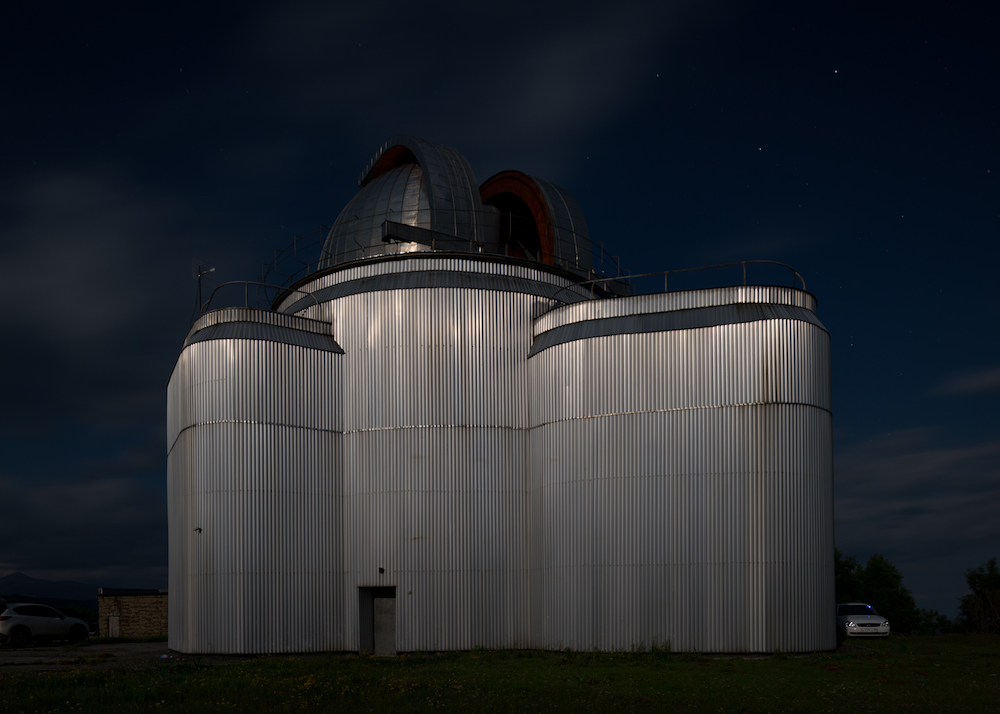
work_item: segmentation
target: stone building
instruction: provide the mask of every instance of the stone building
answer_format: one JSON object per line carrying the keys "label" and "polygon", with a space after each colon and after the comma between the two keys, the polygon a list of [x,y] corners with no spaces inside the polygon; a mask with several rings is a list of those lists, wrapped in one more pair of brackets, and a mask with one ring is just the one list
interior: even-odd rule
{"label": "stone building", "polygon": [[168,591],[153,589],[132,589],[102,588],[98,590],[99,638],[144,638],[166,636],[168,631]]}

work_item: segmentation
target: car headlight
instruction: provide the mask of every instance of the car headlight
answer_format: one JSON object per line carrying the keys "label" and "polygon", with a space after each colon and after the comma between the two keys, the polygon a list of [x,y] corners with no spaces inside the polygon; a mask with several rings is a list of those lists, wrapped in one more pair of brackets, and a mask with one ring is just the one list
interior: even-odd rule
{"label": "car headlight", "polygon": [[845,626],[850,627],[854,627],[855,625],[856,624],[852,621],[847,621],[845,624]]}
{"label": "car headlight", "polygon": [[888,621],[884,621],[882,626],[889,627],[889,623]]}

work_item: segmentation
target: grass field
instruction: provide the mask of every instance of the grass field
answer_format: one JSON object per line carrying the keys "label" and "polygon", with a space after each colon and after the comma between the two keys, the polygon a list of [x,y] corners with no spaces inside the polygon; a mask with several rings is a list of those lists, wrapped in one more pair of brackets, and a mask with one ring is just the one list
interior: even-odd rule
{"label": "grass field", "polygon": [[0,672],[0,713],[20,712],[271,711],[332,710],[368,712],[450,709],[495,712],[601,711],[605,710],[719,712],[1000,711],[1000,637],[971,636],[893,636],[883,641],[849,642],[848,652],[746,659],[660,653],[558,653],[531,651],[481,651],[381,658],[335,654],[317,658],[263,657],[229,665],[167,662],[146,668],[63,672]]}

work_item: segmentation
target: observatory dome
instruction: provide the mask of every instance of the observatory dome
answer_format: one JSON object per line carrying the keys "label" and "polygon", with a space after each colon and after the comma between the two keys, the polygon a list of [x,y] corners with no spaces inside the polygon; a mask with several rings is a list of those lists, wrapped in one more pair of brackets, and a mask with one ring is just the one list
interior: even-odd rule
{"label": "observatory dome", "polygon": [[359,192],[340,213],[324,244],[324,259],[328,265],[346,262],[377,254],[426,250],[427,246],[416,242],[388,245],[384,240],[386,222],[425,229],[438,235],[463,241],[486,241],[488,232],[484,226],[484,213],[475,176],[465,157],[454,148],[429,142],[412,136],[398,135],[385,142],[365,168],[358,182]]}
{"label": "observatory dome", "polygon": [[591,238],[581,209],[566,189],[522,171],[499,171],[480,186],[457,149],[398,135],[381,146],[360,176],[359,188],[324,239],[325,263],[304,263],[305,248],[293,242],[283,288],[266,310],[248,307],[252,282],[243,284],[241,305],[202,312],[187,336],[167,386],[167,508],[169,528],[169,648],[185,653],[403,652],[526,648],[627,651],[667,642],[677,652],[810,652],[835,649],[834,510],[830,338],[805,287],[742,284],[668,292],[667,270],[653,292],[639,292]]}
{"label": "observatory dome", "polygon": [[320,267],[324,268],[379,255],[434,250],[498,254],[543,263],[580,273],[588,273],[594,265],[592,257],[593,248],[582,212],[570,192],[548,181],[517,171],[502,171],[478,186],[470,165],[458,149],[399,134],[383,144],[359,176],[359,191],[341,212],[325,240]]}
{"label": "observatory dome", "polygon": [[[424,173],[418,163],[407,163],[390,169],[363,187],[341,212],[330,232],[323,251],[335,264],[365,257],[373,249],[383,246],[382,223],[389,221],[426,229],[431,229],[431,215],[429,198]],[[408,250],[426,249],[423,245],[415,243],[404,246]]]}
{"label": "observatory dome", "polygon": [[592,266],[592,246],[586,222],[577,202],[568,191],[550,182],[518,171],[509,170],[498,173],[486,180],[480,188],[480,198],[486,208],[494,210],[498,216],[496,241],[506,247],[506,254],[533,258],[544,263],[589,271]]}

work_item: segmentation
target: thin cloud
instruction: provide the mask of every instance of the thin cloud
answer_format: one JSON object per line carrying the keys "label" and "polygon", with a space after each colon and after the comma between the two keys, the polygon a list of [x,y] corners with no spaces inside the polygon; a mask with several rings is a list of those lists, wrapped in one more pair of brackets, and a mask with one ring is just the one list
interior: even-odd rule
{"label": "thin cloud", "polygon": [[175,238],[192,213],[185,202],[142,185],[122,171],[104,167],[67,168],[18,178],[0,202],[0,210],[7,228],[0,251],[0,301],[11,307],[0,315],[0,325],[13,348],[0,355],[0,365],[7,374],[44,375],[41,379],[13,380],[5,394],[6,408],[0,422],[14,429],[44,431],[69,422],[125,428],[163,419],[163,388],[169,372],[171,345],[179,346],[193,291],[183,244]]}
{"label": "thin cloud", "polygon": [[1000,542],[1000,521],[994,515],[1000,511],[1000,440],[961,446],[944,446],[935,430],[915,429],[895,433],[848,449],[839,454],[836,463],[836,497],[837,543],[848,552],[883,552],[908,560],[950,555],[961,563],[965,550],[970,553],[981,545]]}
{"label": "thin cloud", "polygon": [[5,388],[0,445],[6,456],[0,467],[0,492],[4,493],[5,515],[0,521],[0,561],[4,570],[19,570],[37,577],[130,584],[162,582],[166,558],[163,440],[164,388],[175,346],[180,344],[190,286],[183,248],[173,236],[191,213],[186,203],[131,178],[125,170],[106,166],[67,167],[15,177],[0,201],[5,230],[0,252],[0,300],[10,307],[0,317],[9,348],[0,355],[0,369],[14,377]]}
{"label": "thin cloud", "polygon": [[12,216],[0,265],[5,265],[0,282],[0,300],[19,308],[3,313],[2,320],[32,327],[40,334],[63,345],[104,340],[158,305],[155,287],[165,288],[163,262],[156,249],[166,239],[165,230],[184,210],[176,201],[148,193],[107,168],[83,169],[65,169],[46,174],[20,178],[15,184],[20,188],[6,197],[5,214]]}
{"label": "thin cloud", "polygon": [[669,15],[651,8],[632,5],[605,9],[557,31],[550,29],[530,43],[530,50],[513,52],[502,64],[507,73],[496,72],[492,80],[498,91],[485,92],[480,112],[488,133],[501,133],[520,143],[561,136],[567,131],[577,134],[630,110],[642,95],[642,87],[650,85],[655,77],[656,59],[650,51],[672,29]]}
{"label": "thin cloud", "polygon": [[938,395],[963,395],[983,393],[991,391],[1000,390],[1000,367],[996,367],[972,372],[966,372],[952,375],[945,379],[935,388],[934,393]]}
{"label": "thin cloud", "polygon": [[95,582],[112,576],[116,582],[162,582],[165,578],[148,578],[152,574],[165,575],[166,503],[160,488],[153,488],[134,477],[102,477],[72,482],[0,476],[0,489],[5,495],[5,516],[0,523],[0,540],[3,544],[3,567],[10,571],[20,571],[48,579],[67,579]]}
{"label": "thin cloud", "polygon": [[681,43],[714,16],[723,3],[630,3],[610,7],[602,5],[559,8],[509,4],[498,18],[495,8],[479,9],[472,6],[352,5],[301,3],[266,9],[233,40],[232,77],[248,75],[249,68],[281,99],[274,106],[286,120],[293,115],[300,122],[348,122],[367,131],[421,133],[429,139],[459,145],[466,151],[485,145],[508,152],[515,148],[531,156],[539,144],[571,141],[599,125],[633,110],[655,84],[657,72],[667,76],[662,47]]}
{"label": "thin cloud", "polygon": [[964,571],[994,556],[1000,539],[1000,521],[995,517],[1000,510],[1000,440],[957,446],[943,444],[940,431],[926,428],[900,431],[838,450],[835,463],[836,544],[842,552],[866,558],[874,552],[882,553],[902,569],[907,586],[913,591],[919,606],[937,609],[953,617],[957,611],[957,595],[965,591]]}

